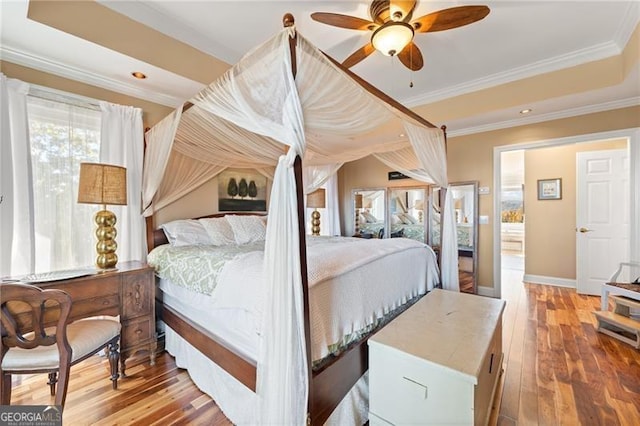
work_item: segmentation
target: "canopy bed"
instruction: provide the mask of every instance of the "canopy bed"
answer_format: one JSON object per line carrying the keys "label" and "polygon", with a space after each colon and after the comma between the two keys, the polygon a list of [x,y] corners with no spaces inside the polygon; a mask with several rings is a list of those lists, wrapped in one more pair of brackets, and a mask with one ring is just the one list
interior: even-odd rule
{"label": "canopy bed", "polygon": [[[154,230],[153,214],[209,180],[228,167],[254,169],[273,179],[265,231],[263,259],[259,262],[264,276],[259,348],[254,360],[228,347],[224,341],[166,305],[162,306],[162,317],[168,328],[167,349],[174,338],[185,340],[196,353],[187,368],[205,365],[234,380],[251,402],[245,406],[245,412],[254,412],[250,421],[268,424],[323,424],[337,406],[366,387],[367,347],[365,338],[348,347],[327,364],[314,369],[313,325],[310,304],[309,254],[304,221],[304,194],[315,191],[345,162],[372,155],[394,169],[423,182],[447,188],[444,132],[372,87],[325,55],[295,31],[292,15],[284,15],[285,30],[249,53],[223,76],[194,97],[184,109],[178,109],[148,132],[143,183],[143,202],[149,230]],[[452,201],[447,194],[444,198],[441,280],[444,289],[457,290],[457,252]],[[163,239],[161,234],[148,232],[150,249]],[[215,397],[224,412],[227,402]]]}

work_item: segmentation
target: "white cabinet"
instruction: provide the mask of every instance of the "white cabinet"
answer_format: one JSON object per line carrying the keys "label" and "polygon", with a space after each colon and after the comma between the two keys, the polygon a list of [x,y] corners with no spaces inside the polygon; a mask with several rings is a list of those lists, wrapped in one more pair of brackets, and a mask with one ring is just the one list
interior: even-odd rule
{"label": "white cabinet", "polygon": [[370,425],[440,424],[483,425],[487,423],[493,398],[502,366],[502,313],[506,303],[501,300],[435,289],[369,339]]}

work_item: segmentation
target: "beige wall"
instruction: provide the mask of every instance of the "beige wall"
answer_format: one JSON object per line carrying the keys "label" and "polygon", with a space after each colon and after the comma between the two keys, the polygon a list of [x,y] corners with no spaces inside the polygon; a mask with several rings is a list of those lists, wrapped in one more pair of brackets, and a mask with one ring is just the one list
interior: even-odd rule
{"label": "beige wall", "polygon": [[[451,182],[464,181],[478,181],[480,186],[490,187],[490,195],[479,195],[479,215],[489,216],[489,224],[479,226],[479,286],[493,288],[493,200],[493,153],[494,147],[546,140],[631,128],[640,127],[640,106],[626,108],[494,131],[450,138],[447,145],[448,177]],[[386,187],[390,184],[411,186],[419,183],[413,180],[387,181],[388,168],[371,156],[358,161],[346,164],[339,173],[341,209],[344,213],[350,204],[351,189],[367,187]],[[353,230],[351,214],[342,214],[343,234]]]}
{"label": "beige wall", "polygon": [[144,127],[151,127],[171,112],[172,108],[126,95],[61,77],[5,61],[0,61],[0,71],[4,73],[7,77],[21,80],[25,82],[42,86],[95,99],[123,105],[128,105],[141,108],[143,112],[143,123]]}
{"label": "beige wall", "polygon": [[[576,276],[576,156],[578,152],[627,148],[627,140],[614,140],[605,142],[583,143],[554,147],[526,150],[525,156],[525,274],[574,280]],[[537,180],[551,178],[562,178],[562,200],[537,200]]]}

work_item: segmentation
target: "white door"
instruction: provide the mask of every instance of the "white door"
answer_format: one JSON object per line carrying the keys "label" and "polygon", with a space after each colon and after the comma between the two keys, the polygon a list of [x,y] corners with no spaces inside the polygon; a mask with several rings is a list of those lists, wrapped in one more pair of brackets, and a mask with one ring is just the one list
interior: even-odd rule
{"label": "white door", "polygon": [[630,227],[629,157],[626,149],[620,150],[577,152],[577,206],[576,229],[577,293],[601,295],[601,287],[617,268],[619,263],[628,260]]}

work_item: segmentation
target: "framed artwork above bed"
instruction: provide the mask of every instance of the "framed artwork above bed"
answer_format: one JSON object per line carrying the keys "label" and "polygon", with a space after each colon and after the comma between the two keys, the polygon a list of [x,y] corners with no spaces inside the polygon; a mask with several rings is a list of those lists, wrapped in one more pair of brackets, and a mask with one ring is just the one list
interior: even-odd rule
{"label": "framed artwork above bed", "polygon": [[267,182],[266,177],[250,169],[227,169],[218,175],[218,211],[222,212],[237,211],[245,211],[266,212],[267,208],[266,204]]}

